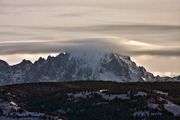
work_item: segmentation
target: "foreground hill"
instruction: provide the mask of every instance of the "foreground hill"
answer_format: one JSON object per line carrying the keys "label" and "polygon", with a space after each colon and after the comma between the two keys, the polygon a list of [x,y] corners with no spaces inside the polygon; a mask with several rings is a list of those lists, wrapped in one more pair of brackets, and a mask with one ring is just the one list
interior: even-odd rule
{"label": "foreground hill", "polygon": [[107,54],[101,53],[89,54],[83,53],[85,54],[66,53],[62,53],[55,57],[53,57],[49,56],[46,60],[42,58],[40,58],[34,63],[29,62],[31,61],[25,60],[24,60],[20,63],[16,65],[11,66],[9,65],[4,61],[0,60],[0,83],[1,85],[10,84],[20,83],[41,82],[60,82],[64,81],[85,80],[108,80],[122,82],[127,82],[148,81],[172,81],[176,80],[176,81],[180,79],[180,77],[171,78],[169,77],[160,78],[162,77],[156,77],[151,73],[147,72],[145,68],[137,66],[136,63],[131,60],[130,57],[117,54],[113,53],[105,53]]}
{"label": "foreground hill", "polygon": [[179,119],[180,113],[180,82],[174,82],[134,83],[123,83],[99,81],[75,81],[73,82],[49,83],[32,83],[15,85],[1,86],[0,89],[0,119],[4,119],[15,120],[18,118],[18,120],[24,120],[28,118],[30,120],[39,120],[44,119],[51,120],[56,120],[60,119],[65,120],[94,120],[120,120],[118,119],[127,120],[166,120]]}

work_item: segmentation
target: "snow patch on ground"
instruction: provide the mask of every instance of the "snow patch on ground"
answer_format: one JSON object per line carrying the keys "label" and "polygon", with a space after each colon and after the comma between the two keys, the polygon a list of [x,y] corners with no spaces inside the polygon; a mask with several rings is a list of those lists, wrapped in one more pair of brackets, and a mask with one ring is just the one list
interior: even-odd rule
{"label": "snow patch on ground", "polygon": [[133,113],[134,118],[136,116],[146,117],[149,116],[149,111],[137,111]]}
{"label": "snow patch on ground", "polygon": [[116,99],[129,100],[130,99],[127,94],[111,94],[109,95],[105,94],[101,94],[104,99],[108,100],[112,100],[118,98]]}
{"label": "snow patch on ground", "polygon": [[162,95],[168,96],[168,93],[166,92],[161,91],[157,90],[152,90],[156,93]]}
{"label": "snow patch on ground", "polygon": [[147,93],[142,91],[138,91],[138,93],[134,95],[137,96],[145,96],[146,98],[147,94]]}
{"label": "snow patch on ground", "polygon": [[165,104],[164,105],[165,110],[166,110],[171,113],[175,116],[180,116],[180,106],[173,103],[169,101],[166,101],[169,103]]}
{"label": "snow patch on ground", "polygon": [[72,93],[68,93],[68,96],[72,96],[76,98],[85,98],[83,99],[87,98],[87,96],[91,97],[93,93],[94,94],[95,93],[101,96],[103,97],[101,98],[104,98],[106,100],[112,100],[118,98],[116,99],[128,100],[131,98],[126,94],[110,94],[102,93],[109,90],[98,90],[100,91],[90,92],[86,92]]}
{"label": "snow patch on ground", "polygon": [[158,104],[150,103],[148,103],[148,108],[153,109],[159,109]]}

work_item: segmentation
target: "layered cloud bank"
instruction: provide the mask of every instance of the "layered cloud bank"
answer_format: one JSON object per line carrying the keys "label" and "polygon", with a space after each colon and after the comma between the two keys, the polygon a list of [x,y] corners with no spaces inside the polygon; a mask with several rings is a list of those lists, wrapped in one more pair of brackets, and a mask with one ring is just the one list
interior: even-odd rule
{"label": "layered cloud bank", "polygon": [[166,56],[175,57],[179,57],[180,55],[180,46],[178,45],[165,45],[161,44],[161,45],[144,42],[133,40],[126,39],[115,36],[103,36],[105,37],[87,38],[60,40],[37,40],[17,41],[1,41],[0,54],[2,55],[13,54],[17,54],[21,53],[22,54],[27,53],[31,54],[42,53],[51,53],[49,52],[57,53],[61,51],[71,51],[69,52],[75,51],[79,52],[83,51],[90,52],[100,51],[109,52],[109,51],[116,52],[133,56],[141,55]]}

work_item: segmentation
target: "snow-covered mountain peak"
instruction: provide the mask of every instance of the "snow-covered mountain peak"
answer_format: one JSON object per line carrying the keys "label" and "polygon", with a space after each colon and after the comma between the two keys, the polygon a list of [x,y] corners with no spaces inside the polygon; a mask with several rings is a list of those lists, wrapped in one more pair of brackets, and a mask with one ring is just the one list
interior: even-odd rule
{"label": "snow-covered mountain peak", "polygon": [[[5,61],[0,61],[0,67],[1,65],[0,72],[0,84],[18,83],[35,82],[54,82],[63,81],[86,80],[105,80],[123,82],[151,81],[160,80],[161,82],[162,78],[160,77],[156,77],[151,73],[147,72],[145,68],[137,66],[135,62],[133,62],[129,56],[120,55],[116,53],[107,53],[99,52],[97,51],[96,53],[92,53],[88,54],[87,52],[83,52],[79,53],[73,52],[72,53],[68,52],[63,52],[58,55],[55,57],[50,56],[46,59],[40,57],[34,64],[29,61],[25,60],[18,64],[13,66],[9,66]],[[173,80],[170,78],[168,78],[168,80]]]}

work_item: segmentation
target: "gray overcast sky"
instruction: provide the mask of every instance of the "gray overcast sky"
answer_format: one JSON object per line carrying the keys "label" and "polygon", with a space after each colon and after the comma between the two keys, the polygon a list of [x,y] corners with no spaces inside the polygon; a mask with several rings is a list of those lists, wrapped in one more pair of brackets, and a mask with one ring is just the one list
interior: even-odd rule
{"label": "gray overcast sky", "polygon": [[139,65],[143,65],[152,73],[164,75],[175,75],[180,74],[180,66],[178,63],[180,59],[180,0],[104,0],[0,0],[0,59],[8,60],[9,64],[14,64],[20,61],[24,58],[29,59],[34,61],[36,59],[40,56],[46,56],[49,54],[55,54],[62,50],[92,49],[99,48],[102,50],[118,52],[124,54],[130,55]]}

